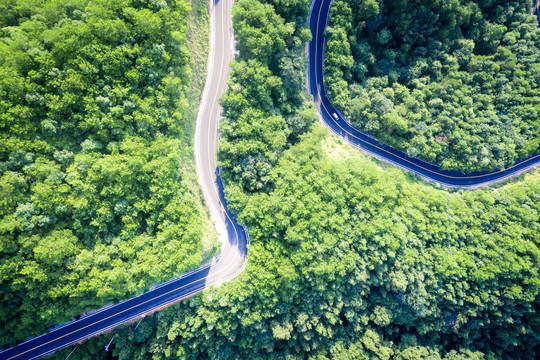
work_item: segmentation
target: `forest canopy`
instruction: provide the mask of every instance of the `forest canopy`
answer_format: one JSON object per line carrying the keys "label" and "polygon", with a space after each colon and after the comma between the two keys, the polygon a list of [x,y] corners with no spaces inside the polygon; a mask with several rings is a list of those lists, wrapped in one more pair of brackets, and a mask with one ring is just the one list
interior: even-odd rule
{"label": "forest canopy", "polygon": [[[318,125],[316,113],[305,95],[305,28],[310,2],[237,0],[233,13],[239,49],[248,49],[233,62],[228,90],[222,100],[225,117],[222,121],[219,155],[229,208],[248,229],[250,240],[249,259],[245,271],[236,279],[206,291],[143,320],[102,337],[91,340],[76,349],[69,359],[192,359],[399,359],[408,360],[538,359],[539,313],[540,174],[527,174],[520,180],[497,189],[489,188],[473,191],[448,191],[424,182],[398,169],[381,164],[336,139]],[[279,51],[266,58],[264,48],[277,46]],[[111,351],[105,354],[103,347],[114,337]],[[73,350],[67,349],[55,358],[62,359]],[[300,84],[299,88],[285,86],[291,82]]]}
{"label": "forest canopy", "polygon": [[17,342],[87,311],[141,292],[153,284],[198,266],[203,261],[201,199],[187,183],[186,164],[181,158],[192,154],[189,142],[187,109],[192,80],[192,62],[186,39],[186,28],[190,4],[186,1],[144,1],[71,0],[41,1],[6,0],[0,4],[0,303],[0,346]]}
{"label": "forest canopy", "polygon": [[399,0],[391,1],[371,0],[337,0],[332,2],[329,26],[326,31],[325,82],[330,99],[349,119],[354,125],[414,157],[418,157],[447,169],[468,172],[500,169],[540,151],[540,35],[536,17],[530,15],[532,6],[531,0]]}

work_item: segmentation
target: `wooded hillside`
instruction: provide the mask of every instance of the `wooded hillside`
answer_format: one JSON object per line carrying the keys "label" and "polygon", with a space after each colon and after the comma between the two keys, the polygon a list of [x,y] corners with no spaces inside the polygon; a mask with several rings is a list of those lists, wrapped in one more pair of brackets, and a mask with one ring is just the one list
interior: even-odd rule
{"label": "wooded hillside", "polygon": [[[540,178],[536,172],[499,189],[490,188],[473,191],[449,191],[427,184],[397,169],[379,163],[339,141],[319,126],[303,86],[287,92],[289,81],[305,84],[304,42],[309,1],[289,2],[238,0],[233,13],[240,57],[234,62],[228,91],[222,101],[226,117],[222,120],[220,154],[229,207],[247,227],[251,242],[247,267],[238,278],[142,320],[137,329],[130,325],[78,347],[70,359],[105,359],[111,356],[121,359],[404,359],[413,360],[536,359],[539,332]],[[114,337],[112,353],[105,353],[102,347]],[[56,356],[59,360],[72,351],[68,349]]]}
{"label": "wooded hillside", "polygon": [[188,1],[84,0],[32,1],[10,0],[0,3],[0,321],[0,345],[12,343],[40,333],[83,312],[139,293],[153,284],[198,266],[203,260],[201,200],[187,184],[186,163],[180,158],[193,155],[189,143],[183,139],[188,120],[186,114],[192,79],[191,57],[186,42],[187,19],[190,8]]}
{"label": "wooded hillside", "polygon": [[536,17],[531,15],[532,0],[399,0],[393,1],[363,0],[357,1],[337,0],[332,2],[325,59],[325,82],[329,95],[333,102],[356,126],[414,157],[418,157],[447,169],[469,172],[501,169],[540,150],[540,34]]}

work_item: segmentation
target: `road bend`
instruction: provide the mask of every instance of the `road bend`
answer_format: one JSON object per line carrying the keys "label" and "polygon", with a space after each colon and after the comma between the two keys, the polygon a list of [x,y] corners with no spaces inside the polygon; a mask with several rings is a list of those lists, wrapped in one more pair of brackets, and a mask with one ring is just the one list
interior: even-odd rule
{"label": "road bend", "polygon": [[323,80],[324,70],[324,50],[325,44],[324,31],[328,21],[331,0],[312,0],[312,10],[309,21],[312,34],[312,39],[308,48],[308,71],[309,91],[314,97],[323,123],[333,134],[342,138],[351,145],[382,160],[395,166],[414,173],[428,181],[441,184],[446,187],[464,188],[473,189],[507,180],[540,165],[540,153],[517,162],[508,168],[489,172],[481,172],[464,174],[459,172],[442,170],[436,166],[416,158],[410,157],[406,154],[380,142],[375,138],[355,128],[351,124],[332,104],[328,98]]}
{"label": "road bend", "polygon": [[195,150],[197,170],[201,187],[217,229],[222,246],[220,255],[200,268],[173,279],[144,294],[112,306],[107,306],[79,319],[57,327],[48,333],[29,340],[15,347],[0,353],[0,360],[26,360],[40,358],[70,345],[75,344],[126,322],[131,321],[151,312],[158,310],[212,286],[236,278],[244,268],[247,258],[247,232],[237,224],[227,209],[223,194],[223,188],[216,171],[216,152],[221,108],[218,103],[218,99],[226,88],[230,62],[234,55],[231,11],[233,0],[211,0],[211,39],[211,46],[208,64],[208,73],[197,121],[195,140]]}

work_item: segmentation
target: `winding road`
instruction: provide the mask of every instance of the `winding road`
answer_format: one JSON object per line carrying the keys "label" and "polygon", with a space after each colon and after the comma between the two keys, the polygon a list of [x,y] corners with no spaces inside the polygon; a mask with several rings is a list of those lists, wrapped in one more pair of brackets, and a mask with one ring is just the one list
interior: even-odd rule
{"label": "winding road", "polygon": [[416,158],[412,158],[402,152],[380,142],[371,136],[353,127],[347,120],[332,104],[328,98],[323,79],[324,49],[325,43],[324,30],[327,25],[331,0],[313,0],[310,18],[310,26],[313,38],[309,45],[309,60],[308,71],[309,89],[317,104],[324,125],[328,127],[334,134],[340,137],[353,146],[399,168],[413,172],[428,181],[438,183],[446,187],[453,187],[473,189],[503,181],[511,178],[540,165],[540,153],[516,163],[506,169],[490,172],[484,172],[464,174],[458,172],[442,170],[438,167]]}
{"label": "winding road", "polygon": [[[198,115],[195,139],[195,152],[198,176],[203,193],[219,234],[223,249],[217,258],[197,269],[175,278],[144,294],[115,305],[102,308],[79,319],[57,327],[45,334],[0,353],[0,360],[25,360],[38,358],[101,333],[121,324],[133,320],[160,309],[212,286],[237,277],[242,271],[246,263],[248,238],[245,229],[239,226],[227,209],[221,181],[217,173],[216,159],[219,123],[221,111],[218,100],[227,87],[229,65],[234,53],[231,12],[233,0],[213,0],[211,15],[212,36],[207,79]],[[475,188],[510,178],[539,165],[540,153],[517,163],[508,169],[487,173],[463,174],[441,170],[437,167],[418,159],[412,158],[403,153],[381,143],[372,137],[354,128],[332,105],[326,95],[323,79],[324,45],[324,29],[327,23],[331,0],[313,0],[310,21],[313,39],[309,46],[309,66],[308,70],[309,88],[316,101],[324,124],[335,134],[354,146],[400,168],[416,173],[425,179],[449,187]]]}
{"label": "winding road", "polygon": [[15,347],[0,353],[0,360],[22,360],[35,359],[52,353],[60,349],[79,342],[126,322],[131,321],[151,312],[181,300],[213,285],[218,285],[239,275],[245,266],[247,258],[247,234],[244,228],[240,227],[226,208],[221,181],[216,174],[216,154],[220,116],[219,98],[227,86],[229,63],[234,55],[231,11],[233,0],[214,0],[211,9],[211,21],[212,33],[207,78],[198,116],[195,140],[195,149],[198,177],[208,206],[217,229],[222,246],[220,255],[212,261],[193,271],[189,272],[178,278],[173,279],[146,293],[113,306],[107,306],[80,319],[57,327],[48,333],[27,341]]}

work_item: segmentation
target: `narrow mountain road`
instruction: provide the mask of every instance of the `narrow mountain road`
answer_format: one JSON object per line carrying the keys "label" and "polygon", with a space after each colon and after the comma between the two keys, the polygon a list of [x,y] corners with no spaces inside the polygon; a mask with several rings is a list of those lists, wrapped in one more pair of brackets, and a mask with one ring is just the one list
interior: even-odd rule
{"label": "narrow mountain road", "polygon": [[113,306],[106,307],[80,319],[60,326],[48,333],[27,341],[15,347],[0,353],[0,360],[21,360],[35,359],[52,353],[58,350],[104,332],[109,329],[181,300],[213,285],[218,285],[239,275],[245,265],[247,258],[247,235],[244,229],[236,223],[226,207],[221,183],[216,174],[216,154],[220,116],[221,110],[218,103],[218,99],[226,88],[229,70],[229,63],[234,55],[231,10],[234,0],[214,0],[211,10],[212,39],[206,84],[198,115],[195,142],[196,161],[200,184],[219,233],[222,244],[222,250],[219,256],[211,262],[178,278],[173,279],[153,290]]}
{"label": "narrow mountain road", "polygon": [[327,25],[330,7],[332,0],[312,0],[312,11],[310,17],[310,26],[313,38],[309,46],[309,63],[308,67],[309,89],[316,102],[324,124],[336,135],[343,138],[346,142],[372,155],[381,160],[408,171],[413,172],[428,181],[438,183],[445,187],[466,188],[471,189],[489,185],[509,179],[540,165],[540,154],[536,154],[505,169],[491,172],[484,172],[464,174],[458,172],[442,170],[438,167],[416,158],[412,158],[402,152],[380,142],[371,136],[353,127],[332,104],[327,96],[323,80],[324,72],[324,49],[325,45],[324,30]]}

